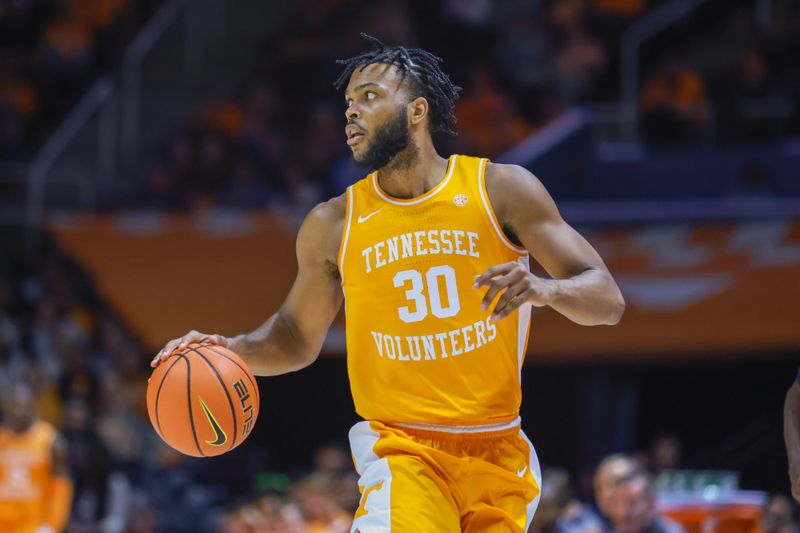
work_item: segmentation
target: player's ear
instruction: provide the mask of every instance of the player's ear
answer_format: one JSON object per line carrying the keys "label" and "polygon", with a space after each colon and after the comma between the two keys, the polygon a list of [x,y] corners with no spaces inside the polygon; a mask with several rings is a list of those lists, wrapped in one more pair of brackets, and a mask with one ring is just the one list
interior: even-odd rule
{"label": "player's ear", "polygon": [[428,113],[429,109],[429,105],[426,99],[420,96],[411,101],[407,106],[409,118],[411,124],[419,124],[424,120]]}

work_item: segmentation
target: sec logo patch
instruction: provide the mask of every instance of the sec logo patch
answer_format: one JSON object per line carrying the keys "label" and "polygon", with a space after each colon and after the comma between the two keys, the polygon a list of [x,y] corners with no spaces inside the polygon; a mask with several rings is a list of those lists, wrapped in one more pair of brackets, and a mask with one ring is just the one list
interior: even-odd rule
{"label": "sec logo patch", "polygon": [[468,197],[466,195],[462,194],[458,194],[454,196],[453,201],[455,205],[460,207],[466,205],[468,201]]}

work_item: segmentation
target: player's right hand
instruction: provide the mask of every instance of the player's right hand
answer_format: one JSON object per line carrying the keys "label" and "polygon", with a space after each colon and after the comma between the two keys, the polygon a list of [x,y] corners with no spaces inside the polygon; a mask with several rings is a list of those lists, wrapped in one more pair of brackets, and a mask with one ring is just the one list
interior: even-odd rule
{"label": "player's right hand", "polygon": [[179,338],[171,340],[162,348],[151,362],[151,367],[155,367],[169,357],[174,350],[178,349],[182,349],[193,343],[202,343],[218,345],[224,347],[228,347],[228,340],[225,336],[213,334],[206,334],[193,330]]}

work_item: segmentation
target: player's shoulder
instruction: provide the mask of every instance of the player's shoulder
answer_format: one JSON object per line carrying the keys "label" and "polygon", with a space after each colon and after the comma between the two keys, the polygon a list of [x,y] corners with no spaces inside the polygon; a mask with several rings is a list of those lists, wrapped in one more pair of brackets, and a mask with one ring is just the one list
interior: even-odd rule
{"label": "player's shoulder", "polygon": [[322,224],[343,223],[346,213],[347,207],[346,192],[342,194],[319,203],[311,210],[305,220],[309,221],[313,224]]}
{"label": "player's shoulder", "polygon": [[531,172],[527,169],[519,165],[513,164],[488,162],[486,166],[485,175],[486,187],[492,186],[500,188],[524,188],[532,183],[541,185],[540,180]]}
{"label": "player's shoulder", "polygon": [[493,208],[500,222],[504,223],[520,217],[539,219],[555,220],[559,218],[558,210],[552,198],[542,182],[531,171],[519,165],[499,163],[489,163],[486,167],[486,191]]}
{"label": "player's shoulder", "polygon": [[485,186],[490,201],[498,216],[510,209],[517,207],[529,209],[535,208],[541,204],[548,204],[552,201],[543,183],[528,169],[516,164],[488,163],[485,172]]}
{"label": "player's shoulder", "polygon": [[338,254],[340,238],[343,230],[347,207],[345,193],[316,205],[305,218],[298,234],[298,246],[315,254],[321,253],[327,259],[334,262]]}

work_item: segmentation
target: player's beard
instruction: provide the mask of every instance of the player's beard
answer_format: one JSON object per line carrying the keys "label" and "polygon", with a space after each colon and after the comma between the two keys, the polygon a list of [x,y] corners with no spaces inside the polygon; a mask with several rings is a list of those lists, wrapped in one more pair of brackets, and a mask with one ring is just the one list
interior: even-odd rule
{"label": "player's beard", "polygon": [[383,168],[390,164],[394,167],[404,167],[416,158],[416,146],[410,136],[408,126],[405,107],[402,107],[395,116],[374,130],[373,138],[366,152],[360,156],[352,156],[357,166],[371,171]]}

